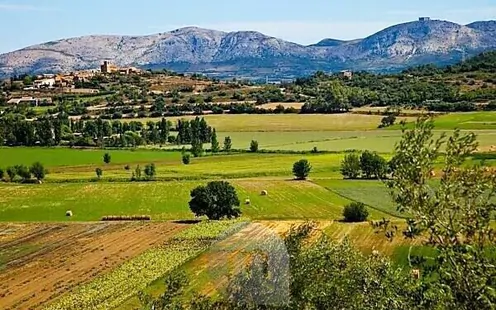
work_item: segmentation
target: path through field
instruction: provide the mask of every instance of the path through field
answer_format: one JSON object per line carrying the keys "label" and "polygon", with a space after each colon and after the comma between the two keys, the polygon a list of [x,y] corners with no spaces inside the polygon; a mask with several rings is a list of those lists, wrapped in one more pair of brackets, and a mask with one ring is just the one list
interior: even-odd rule
{"label": "path through field", "polygon": [[109,271],[124,262],[171,237],[188,226],[167,222],[160,223],[103,223],[59,224],[4,224],[0,225],[0,287],[0,309],[37,309],[78,285]]}

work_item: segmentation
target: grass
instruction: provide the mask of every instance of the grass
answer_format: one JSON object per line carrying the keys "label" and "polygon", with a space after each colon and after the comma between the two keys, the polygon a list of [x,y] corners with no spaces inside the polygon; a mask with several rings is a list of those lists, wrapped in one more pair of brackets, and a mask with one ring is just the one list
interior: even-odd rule
{"label": "grass", "polygon": [[177,152],[171,152],[140,150],[133,151],[127,150],[111,150],[85,149],[55,148],[37,148],[19,147],[11,148],[5,147],[0,149],[0,157],[2,160],[0,164],[4,167],[12,165],[22,164],[29,165],[36,161],[40,161],[47,167],[87,165],[96,165],[103,164],[103,155],[107,152],[111,154],[113,164],[121,164],[137,162],[146,162],[162,160],[175,160],[180,161],[181,154]]}
{"label": "grass", "polygon": [[[63,221],[69,222],[78,221],[99,221],[103,215],[149,215],[156,220],[192,219],[194,215],[190,212],[188,204],[191,189],[206,182],[190,181],[176,182],[112,183],[85,183],[26,185],[0,185],[0,221],[36,221],[40,222]],[[232,181],[237,189],[242,204],[248,197],[251,201],[251,205],[242,205],[243,215],[255,219],[340,219],[343,206],[350,201],[309,182],[296,182],[296,181],[248,179]],[[372,211],[372,217],[381,218],[384,214]],[[67,218],[64,213],[68,210],[73,211],[73,217]],[[261,190],[269,190],[269,196],[260,196]]]}
{"label": "grass", "polygon": [[[222,142],[225,136],[231,136],[233,143],[233,147],[237,149],[248,149],[250,144],[251,140],[258,140],[260,149],[275,150],[310,151],[316,146],[318,150],[339,152],[352,149],[365,150],[369,150],[384,153],[388,153],[392,152],[396,143],[400,141],[402,134],[400,130],[366,130],[364,131],[321,131],[299,132],[222,132],[218,133],[219,139]],[[492,145],[496,145],[496,130],[480,130],[476,132],[481,149],[485,150]],[[436,131],[435,136],[439,137],[442,132],[451,133],[451,131]]]}
{"label": "grass", "polygon": [[[7,149],[0,149],[0,154],[5,155],[7,160],[2,163],[6,166],[23,163],[29,165],[36,160],[41,161],[49,171],[46,181],[75,180],[87,180],[95,178],[95,167],[103,168],[103,179],[114,178],[130,179],[132,172],[139,163],[143,169],[145,164],[152,162],[157,165],[157,178],[190,179],[245,178],[272,176],[292,178],[291,170],[293,163],[303,158],[307,158],[313,166],[313,175],[325,177],[338,176],[339,172],[337,168],[344,155],[340,154],[261,154],[249,153],[193,158],[190,165],[182,165],[180,152],[148,151],[108,151],[112,157],[112,163],[108,165],[103,163],[103,155],[105,151],[88,151],[64,149],[36,149],[18,148]],[[130,165],[130,170],[124,170],[126,165]]]}
{"label": "grass", "polygon": [[[439,116],[435,118],[435,128],[438,130],[451,130],[456,128],[464,130],[496,130],[496,112],[486,111],[484,112],[464,112],[444,114]],[[398,129],[400,128],[399,124],[390,128],[391,129]],[[413,128],[413,123],[409,123],[407,128]]]}
{"label": "grass", "polygon": [[366,180],[333,180],[327,179],[325,180],[317,180],[316,183],[337,194],[345,198],[363,203],[372,208],[396,217],[403,217],[406,216],[396,211],[396,207],[389,195],[387,188],[380,181]]}

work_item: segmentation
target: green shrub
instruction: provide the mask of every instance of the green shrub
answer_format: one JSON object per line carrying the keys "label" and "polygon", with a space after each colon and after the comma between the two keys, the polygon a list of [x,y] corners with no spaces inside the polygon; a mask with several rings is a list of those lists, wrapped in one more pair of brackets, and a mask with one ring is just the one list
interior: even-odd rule
{"label": "green shrub", "polygon": [[359,202],[352,202],[352,203],[344,207],[343,214],[345,222],[362,222],[366,221],[369,215],[369,213],[366,207],[363,203]]}
{"label": "green shrub", "polygon": [[188,153],[184,153],[182,156],[182,160],[183,164],[187,165],[190,164],[191,159],[191,155]]}

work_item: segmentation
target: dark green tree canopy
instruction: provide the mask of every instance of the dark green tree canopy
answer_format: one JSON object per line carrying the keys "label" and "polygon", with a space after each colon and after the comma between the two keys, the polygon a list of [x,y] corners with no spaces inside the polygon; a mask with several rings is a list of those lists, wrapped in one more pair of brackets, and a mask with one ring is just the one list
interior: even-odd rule
{"label": "dark green tree canopy", "polygon": [[111,155],[109,153],[105,153],[103,157],[103,160],[105,164],[109,164],[111,161]]}
{"label": "dark green tree canopy", "polygon": [[39,181],[44,179],[47,172],[47,171],[44,167],[40,162],[36,162],[30,167],[30,171],[33,176]]}
{"label": "dark green tree canopy", "polygon": [[347,222],[362,222],[366,221],[369,215],[369,213],[366,207],[363,203],[359,202],[352,202],[344,208],[343,212],[344,220]]}
{"label": "dark green tree canopy", "polygon": [[214,181],[209,183],[205,186],[199,186],[191,191],[191,200],[189,204],[191,211],[197,216],[206,216],[210,219],[217,220],[224,218],[235,218],[241,216],[241,211],[239,208],[240,202],[235,188],[227,182],[223,181]]}
{"label": "dark green tree canopy", "polygon": [[341,164],[341,168],[340,169],[341,173],[344,177],[345,178],[351,179],[355,179],[359,177],[361,173],[361,171],[360,158],[358,154],[354,153],[350,153],[350,154],[345,155],[345,157]]}
{"label": "dark green tree canopy", "polygon": [[308,177],[310,172],[312,168],[310,164],[307,159],[303,159],[299,161],[294,163],[293,168],[293,173],[297,180],[304,180]]}

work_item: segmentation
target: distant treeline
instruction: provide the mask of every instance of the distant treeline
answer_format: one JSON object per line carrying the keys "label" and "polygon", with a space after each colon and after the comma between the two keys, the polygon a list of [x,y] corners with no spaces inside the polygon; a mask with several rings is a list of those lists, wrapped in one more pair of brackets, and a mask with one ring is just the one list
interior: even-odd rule
{"label": "distant treeline", "polygon": [[[120,147],[137,146],[147,144],[162,144],[171,143],[181,145],[198,141],[205,144],[210,142],[213,130],[204,119],[198,117],[192,120],[179,120],[176,126],[164,118],[157,122],[150,121],[145,124],[137,121],[123,122],[118,120],[110,121],[99,118],[94,120],[70,120],[60,114],[58,117],[44,117],[31,121],[25,120],[18,116],[12,116],[0,118],[0,145],[19,146],[55,146],[59,145],[80,146],[101,146]],[[170,131],[176,131],[178,136],[170,135]]]}

